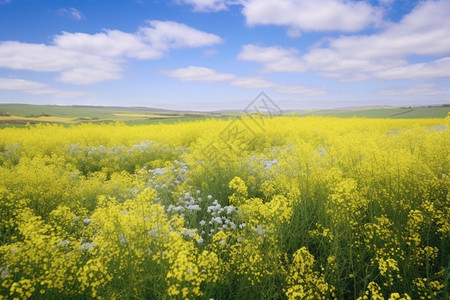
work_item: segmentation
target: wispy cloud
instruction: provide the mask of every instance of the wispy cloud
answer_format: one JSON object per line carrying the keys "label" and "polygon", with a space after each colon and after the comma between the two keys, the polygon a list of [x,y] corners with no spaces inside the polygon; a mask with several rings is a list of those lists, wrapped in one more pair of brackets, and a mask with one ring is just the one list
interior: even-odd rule
{"label": "wispy cloud", "polygon": [[176,78],[181,81],[189,81],[209,83],[218,82],[227,82],[233,86],[249,89],[272,89],[278,93],[287,94],[294,94],[306,96],[315,96],[325,94],[327,93],[326,89],[293,84],[281,84],[272,82],[260,77],[240,77],[233,74],[225,73],[221,73],[209,68],[194,66],[188,66],[190,67],[171,70],[166,70],[161,72],[168,76]]}
{"label": "wispy cloud", "polygon": [[235,78],[236,76],[232,74],[224,73],[218,73],[214,70],[209,68],[194,66],[190,66],[186,68],[182,68],[168,71],[163,71],[163,74],[176,78],[182,81],[186,81],[209,82],[223,82],[231,80]]}
{"label": "wispy cloud", "polygon": [[377,94],[384,96],[402,96],[406,95],[423,96],[433,96],[446,95],[450,95],[450,88],[439,88],[436,84],[432,83],[427,83],[425,84],[419,84],[411,85],[406,87],[398,88],[385,89],[377,91]]}
{"label": "wispy cloud", "polygon": [[191,6],[194,12],[216,12],[224,10],[227,10],[230,5],[242,4],[243,0],[175,0],[175,4],[176,3],[180,5],[187,5]]}
{"label": "wispy cloud", "polygon": [[58,12],[59,14],[76,20],[80,20],[84,18],[84,15],[78,10],[75,8],[72,7],[68,8],[61,8]]}
{"label": "wispy cloud", "polygon": [[450,77],[450,57],[445,57],[445,58],[423,63],[409,64],[405,66],[397,67],[389,69],[376,73],[375,76],[382,79],[411,79],[415,80],[420,79],[424,79],[445,78]]}
{"label": "wispy cloud", "polygon": [[275,84],[260,77],[239,77],[232,81],[231,80],[231,85],[244,88],[257,89],[264,89],[271,88],[276,86]]}
{"label": "wispy cloud", "polygon": [[327,94],[329,92],[324,88],[319,88],[300,85],[290,84],[280,84],[276,89],[277,92],[283,94],[290,94],[308,96],[315,96]]}
{"label": "wispy cloud", "polygon": [[52,88],[45,84],[33,81],[26,80],[13,78],[0,78],[0,90],[15,90],[30,94],[39,95],[49,95],[57,97],[75,97],[86,96],[88,93],[81,91],[75,91],[63,90]]}
{"label": "wispy cloud", "polygon": [[214,12],[227,9],[226,1],[224,0],[177,0],[175,1],[179,4],[191,5],[192,6],[194,11],[203,12]]}
{"label": "wispy cloud", "polygon": [[263,72],[301,72],[306,70],[306,65],[297,57],[298,51],[295,49],[290,48],[290,49],[278,46],[268,47],[262,47],[250,44],[248,44],[243,46],[237,58],[241,60],[253,61],[262,63],[264,67]]}

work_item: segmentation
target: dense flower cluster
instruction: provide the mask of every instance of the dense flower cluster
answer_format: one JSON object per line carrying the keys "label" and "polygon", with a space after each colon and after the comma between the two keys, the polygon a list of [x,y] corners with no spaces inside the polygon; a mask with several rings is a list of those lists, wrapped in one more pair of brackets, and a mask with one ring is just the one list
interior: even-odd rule
{"label": "dense flower cluster", "polygon": [[153,299],[448,299],[450,287],[450,202],[449,119],[387,120],[279,117],[266,119],[256,126],[255,119],[209,120],[188,123],[130,126],[122,124],[85,124],[70,126],[42,125],[0,129],[0,299],[46,298]]}

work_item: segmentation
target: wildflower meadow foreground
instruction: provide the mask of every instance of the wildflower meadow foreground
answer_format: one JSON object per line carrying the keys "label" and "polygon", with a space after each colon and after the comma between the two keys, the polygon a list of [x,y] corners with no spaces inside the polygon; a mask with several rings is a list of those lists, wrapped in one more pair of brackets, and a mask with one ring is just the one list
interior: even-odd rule
{"label": "wildflower meadow foreground", "polygon": [[25,128],[4,128],[0,133],[0,299],[124,299],[449,299],[450,279],[450,220],[449,171],[450,119],[414,119],[408,120],[305,117],[281,117],[273,118],[253,116],[245,119],[211,120],[170,124],[129,126],[124,124],[38,125]]}

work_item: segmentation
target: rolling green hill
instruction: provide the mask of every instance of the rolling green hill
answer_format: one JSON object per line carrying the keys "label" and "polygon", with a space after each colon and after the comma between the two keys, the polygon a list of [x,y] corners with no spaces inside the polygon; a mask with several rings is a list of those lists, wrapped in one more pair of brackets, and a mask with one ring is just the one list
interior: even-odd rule
{"label": "rolling green hill", "polygon": [[[0,128],[8,126],[24,126],[28,123],[57,123],[70,124],[84,122],[109,122],[120,121],[132,125],[142,124],[169,123],[184,121],[194,121],[209,118],[223,118],[241,116],[245,114],[241,111],[224,111],[208,112],[180,111],[141,107],[113,107],[91,106],[68,106],[46,105],[12,104],[0,104]],[[301,117],[306,116],[324,116],[344,118],[354,117],[373,118],[445,118],[450,112],[450,105],[445,105],[441,106],[396,108],[392,107],[357,108],[325,110],[285,111],[283,115],[293,115]]]}
{"label": "rolling green hill", "polygon": [[351,117],[376,118],[403,118],[407,119],[414,118],[445,118],[450,111],[450,105],[446,105],[444,106],[416,107],[400,108],[393,108],[389,107],[375,108],[351,109],[320,110],[296,111],[286,112],[286,114],[291,114],[293,113],[297,116],[326,116],[346,118]]}

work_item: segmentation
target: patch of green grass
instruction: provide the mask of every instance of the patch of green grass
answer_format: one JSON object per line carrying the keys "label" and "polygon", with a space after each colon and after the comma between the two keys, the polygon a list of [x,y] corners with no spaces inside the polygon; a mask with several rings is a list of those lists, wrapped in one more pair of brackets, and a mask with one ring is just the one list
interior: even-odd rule
{"label": "patch of green grass", "polygon": [[187,113],[190,116],[195,116],[212,115],[209,113],[189,112],[181,111],[173,111],[149,108],[133,107],[111,107],[89,106],[68,106],[46,105],[13,104],[0,104],[0,112],[6,112],[11,115],[26,116],[32,116],[43,115],[67,117],[80,118],[114,119],[121,118],[114,115],[117,114],[154,114],[172,116],[185,116]]}
{"label": "patch of green grass", "polygon": [[214,117],[221,117],[223,114],[217,113],[186,111],[176,111],[139,107],[110,107],[88,106],[67,106],[45,105],[11,104],[0,104],[0,115],[7,115],[25,117],[30,119],[37,116],[68,117],[76,119],[75,122],[113,122],[117,121],[130,123],[131,125],[136,124],[146,124],[169,123],[177,122],[179,119],[198,120]]}
{"label": "patch of green grass", "polygon": [[343,110],[315,110],[294,112],[296,116],[327,116],[343,118],[357,117],[368,118],[400,118],[404,119],[419,118],[445,118],[450,111],[450,106],[438,106],[434,107],[427,107],[395,108],[379,108]]}

